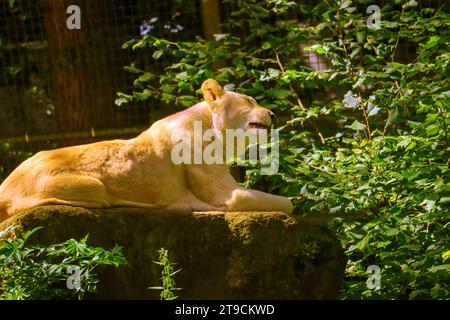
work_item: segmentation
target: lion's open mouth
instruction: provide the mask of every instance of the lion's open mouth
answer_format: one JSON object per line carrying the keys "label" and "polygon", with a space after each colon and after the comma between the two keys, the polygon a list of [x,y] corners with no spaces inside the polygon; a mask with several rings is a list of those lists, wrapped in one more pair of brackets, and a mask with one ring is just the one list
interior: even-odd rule
{"label": "lion's open mouth", "polygon": [[269,129],[269,126],[266,125],[261,123],[254,122],[250,122],[248,125],[249,128],[262,129]]}

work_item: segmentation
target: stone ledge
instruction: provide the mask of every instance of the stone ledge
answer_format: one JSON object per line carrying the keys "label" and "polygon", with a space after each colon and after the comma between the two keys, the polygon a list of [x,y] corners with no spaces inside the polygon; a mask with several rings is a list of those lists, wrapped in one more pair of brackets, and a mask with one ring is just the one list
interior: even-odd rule
{"label": "stone ledge", "polygon": [[161,268],[153,263],[157,258],[157,250],[162,247],[169,249],[169,257],[182,271],[176,275],[177,286],[184,288],[179,293],[180,299],[334,299],[343,279],[346,260],[335,234],[317,219],[301,218],[277,212],[206,212],[198,213],[128,208],[102,209],[89,209],[66,206],[47,206],[37,208],[13,217],[0,224],[0,230],[14,223],[28,230],[38,226],[45,226],[34,237],[34,242],[44,244],[58,243],[71,238],[79,239],[88,233],[90,237],[89,244],[110,248],[115,244],[122,245],[130,266],[117,269],[107,268],[101,269],[99,291],[90,298],[99,299],[159,299],[159,292],[146,287],[160,285]]}

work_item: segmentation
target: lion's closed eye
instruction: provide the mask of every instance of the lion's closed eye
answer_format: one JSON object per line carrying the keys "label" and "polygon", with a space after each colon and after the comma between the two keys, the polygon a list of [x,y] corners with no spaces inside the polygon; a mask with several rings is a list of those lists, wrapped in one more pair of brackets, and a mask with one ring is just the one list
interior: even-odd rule
{"label": "lion's closed eye", "polygon": [[248,103],[252,105],[252,106],[257,105],[256,99],[255,101],[253,98],[246,96],[244,96],[243,99]]}

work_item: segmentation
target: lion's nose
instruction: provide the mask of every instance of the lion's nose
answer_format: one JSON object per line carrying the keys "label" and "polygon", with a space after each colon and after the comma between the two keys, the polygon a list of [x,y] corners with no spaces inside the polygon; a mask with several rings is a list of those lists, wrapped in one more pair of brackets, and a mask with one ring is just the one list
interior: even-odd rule
{"label": "lion's nose", "polygon": [[274,121],[276,117],[275,113],[271,112],[273,111],[268,110],[269,115],[272,120],[273,121]]}

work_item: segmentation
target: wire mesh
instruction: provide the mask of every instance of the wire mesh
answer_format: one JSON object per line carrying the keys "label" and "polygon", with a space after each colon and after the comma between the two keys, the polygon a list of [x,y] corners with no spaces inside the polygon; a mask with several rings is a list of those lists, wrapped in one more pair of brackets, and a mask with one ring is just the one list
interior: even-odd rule
{"label": "wire mesh", "polygon": [[[142,125],[149,106],[126,106],[122,108],[114,108],[115,92],[129,89],[133,77],[125,72],[122,67],[138,57],[139,53],[122,50],[120,45],[130,38],[138,36],[142,22],[148,19],[157,18],[162,22],[172,20],[184,28],[176,36],[186,38],[202,32],[197,24],[191,22],[200,20],[198,6],[182,6],[186,1],[166,1],[162,2],[139,0],[99,0],[95,1],[81,0],[76,1],[54,0],[16,0],[11,8],[9,0],[0,0],[0,23],[1,44],[0,63],[1,73],[0,84],[2,97],[0,135],[5,137],[77,130],[89,130],[93,128],[115,128]],[[71,4],[78,4],[82,11],[82,28],[78,31],[68,30],[65,26],[67,15],[65,9]]]}
{"label": "wire mesh", "polygon": [[[153,68],[162,68],[160,63],[152,65],[153,61],[149,53],[122,49],[122,44],[130,39],[138,37],[143,31],[150,31],[157,36],[171,37],[175,40],[194,39],[196,35],[202,34],[200,0],[168,0],[164,1],[128,0],[0,0],[0,181],[26,157],[40,150],[91,142],[112,137],[128,138],[136,135],[153,120],[173,111],[153,103],[132,103],[118,108],[114,103],[117,92],[130,92],[135,75],[126,72],[122,67],[136,60]],[[69,30],[65,24],[69,15],[66,8],[76,4],[81,10],[81,30]],[[153,30],[146,30],[146,21],[161,26]]]}
{"label": "wire mesh", "polygon": [[[202,34],[200,4],[195,0],[148,1],[144,0],[0,0],[0,135],[1,179],[25,157],[39,150],[90,142],[111,137],[127,138],[135,135],[150,123],[150,114],[157,118],[172,111],[151,102],[130,104],[118,107],[114,104],[117,92],[130,92],[135,75],[126,72],[122,67],[136,60],[151,61],[145,53],[121,49],[122,44],[130,39],[139,37],[145,29],[146,21],[157,19],[157,25],[169,25],[174,27],[151,30],[154,35],[169,37],[175,40],[192,39],[198,34]],[[66,11],[70,5],[78,5],[81,10],[81,30],[69,30],[66,26],[66,20],[70,15]],[[160,68],[159,63],[150,68]]]}

